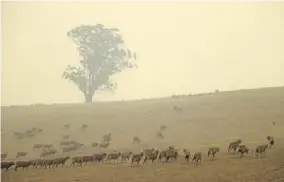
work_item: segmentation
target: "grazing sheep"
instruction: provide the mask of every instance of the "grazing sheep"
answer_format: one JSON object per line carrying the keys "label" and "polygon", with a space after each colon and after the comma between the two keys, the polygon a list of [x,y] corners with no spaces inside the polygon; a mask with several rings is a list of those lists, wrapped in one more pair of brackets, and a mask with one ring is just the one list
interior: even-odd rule
{"label": "grazing sheep", "polygon": [[72,160],[72,165],[79,164],[81,167],[84,162],[85,162],[86,165],[87,163],[88,162],[93,162],[93,156],[82,156],[78,157],[73,157]]}
{"label": "grazing sheep", "polygon": [[174,106],[173,110],[174,108],[174,111],[181,112],[182,112],[182,108],[177,106]]}
{"label": "grazing sheep", "polygon": [[161,160],[167,157],[167,150],[164,150],[160,151],[160,152],[158,156],[158,161],[161,162]]}
{"label": "grazing sheep", "polygon": [[239,145],[238,148],[246,148],[246,145],[242,144],[243,145]]}
{"label": "grazing sheep", "polygon": [[269,148],[271,148],[275,145],[275,141],[274,137],[268,136],[266,137],[269,143]]}
{"label": "grazing sheep", "polygon": [[51,156],[55,155],[57,152],[57,150],[55,149],[45,149],[41,152],[40,157]]}
{"label": "grazing sheep", "polygon": [[71,137],[68,135],[63,135],[62,138],[65,139],[69,139]]}
{"label": "grazing sheep", "polygon": [[109,153],[107,156],[107,162],[109,162],[109,160],[113,160],[115,161],[113,162],[118,161],[118,159],[121,155],[121,152],[112,152],[114,153]]}
{"label": "grazing sheep", "polygon": [[137,143],[141,143],[141,140],[138,138],[140,137],[134,136],[132,142],[133,144]]}
{"label": "grazing sheep", "polygon": [[25,133],[28,134],[32,134],[33,132],[33,130],[26,130]]}
{"label": "grazing sheep", "polygon": [[7,157],[7,153],[1,153],[1,160],[5,159]]}
{"label": "grazing sheep", "polygon": [[100,154],[94,154],[93,157],[94,162],[98,162],[96,163],[100,164],[98,163],[103,162],[104,158],[108,155],[106,153],[102,153]]}
{"label": "grazing sheep", "polygon": [[81,157],[73,157],[72,160],[72,165],[78,164],[82,166],[83,158]]}
{"label": "grazing sheep", "polygon": [[16,163],[12,162],[1,161],[1,169],[6,169],[7,172],[9,168],[15,164]]}
{"label": "grazing sheep", "polygon": [[21,157],[27,156],[28,153],[26,152],[17,152],[16,157],[16,158]]}
{"label": "grazing sheep", "polygon": [[22,167],[24,169],[29,167],[32,163],[29,161],[17,161],[15,165],[15,170],[16,172],[18,168]]}
{"label": "grazing sheep", "polygon": [[128,160],[129,160],[129,159],[132,154],[132,152],[123,152],[121,155],[121,161]]}
{"label": "grazing sheep", "polygon": [[74,145],[79,149],[84,147],[84,144],[80,143],[81,142],[76,142]]}
{"label": "grazing sheep", "polygon": [[81,127],[83,129],[85,129],[89,126],[86,124],[82,124]]}
{"label": "grazing sheep", "polygon": [[34,144],[33,149],[33,150],[42,148],[43,146],[43,144]]}
{"label": "grazing sheep", "polygon": [[233,149],[235,153],[238,147],[242,141],[243,140],[238,140],[233,142],[232,142],[229,144],[228,151],[229,152]]}
{"label": "grazing sheep", "polygon": [[61,147],[65,145],[70,145],[78,143],[74,140],[69,140],[71,141],[61,141],[60,144]]}
{"label": "grazing sheep", "polygon": [[103,137],[103,142],[105,142],[109,143],[111,141],[111,137],[112,135],[110,132],[109,134],[105,134]]}
{"label": "grazing sheep", "polygon": [[157,131],[156,136],[157,138],[162,139],[164,138],[164,136],[161,131]]}
{"label": "grazing sheep", "polygon": [[92,148],[99,146],[98,145],[98,143],[97,142],[93,142],[92,144]]}
{"label": "grazing sheep", "polygon": [[186,149],[183,150],[185,156],[184,156],[186,163],[189,163],[190,156],[190,152]]}
{"label": "grazing sheep", "polygon": [[79,148],[77,146],[73,145],[68,145],[70,146],[63,147],[62,150],[63,153],[73,151],[75,151]]}
{"label": "grazing sheep", "polygon": [[37,129],[38,128],[34,127],[33,126],[32,131],[36,131]]}
{"label": "grazing sheep", "polygon": [[165,162],[166,162],[170,159],[172,159],[176,160],[178,156],[178,151],[175,149],[169,149],[167,150],[166,151],[166,158]]}
{"label": "grazing sheep", "polygon": [[43,162],[42,166],[46,168],[47,168],[48,165],[49,169],[52,165],[53,167],[54,161],[53,159],[44,159]]}
{"label": "grazing sheep", "polygon": [[241,154],[240,157],[243,157],[244,153],[248,154],[249,150],[247,147],[242,145],[242,146],[238,148],[237,155],[237,157],[240,153]]}
{"label": "grazing sheep", "polygon": [[157,150],[155,151],[151,151],[153,152],[149,153],[146,155],[145,156],[143,163],[143,164],[149,160],[153,161],[151,162],[154,163],[154,161],[158,159],[159,151]]}
{"label": "grazing sheep", "polygon": [[42,166],[43,162],[43,160],[39,159],[33,159],[35,160],[30,160],[32,166],[35,167]]}
{"label": "grazing sheep", "polygon": [[66,124],[65,123],[64,128],[69,128],[70,126],[70,124]]}
{"label": "grazing sheep", "polygon": [[14,136],[17,136],[23,133],[19,132],[14,132]]}
{"label": "grazing sheep", "polygon": [[263,144],[265,145],[261,145],[257,147],[255,152],[255,156],[258,156],[260,153],[260,156],[265,156],[265,152],[268,147],[268,144]]}
{"label": "grazing sheep", "polygon": [[143,152],[139,153],[141,154],[132,154],[131,161],[131,166],[135,161],[138,165],[139,164],[143,156]]}
{"label": "grazing sheep", "polygon": [[39,128],[37,130],[38,134],[39,133],[43,132],[43,129]]}
{"label": "grazing sheep", "polygon": [[99,147],[102,148],[106,148],[111,144],[108,142],[101,142],[103,143],[99,143]]}
{"label": "grazing sheep", "polygon": [[53,144],[45,144],[44,143],[43,148],[47,149],[51,149],[53,146]]}
{"label": "grazing sheep", "polygon": [[215,155],[218,151],[219,153],[219,148],[217,147],[211,147],[213,148],[209,148],[208,151],[208,158],[211,154],[214,158],[215,156]]}
{"label": "grazing sheep", "polygon": [[195,162],[197,166],[198,162],[200,163],[198,164],[201,164],[202,154],[201,152],[198,152],[194,154],[192,160],[192,162]]}
{"label": "grazing sheep", "polygon": [[167,127],[166,125],[161,125],[160,127],[160,131],[164,131]]}
{"label": "grazing sheep", "polygon": [[24,133],[20,133],[17,135],[17,139],[22,139],[26,137],[26,134]]}
{"label": "grazing sheep", "polygon": [[61,164],[62,166],[63,167],[65,163],[70,157],[68,156],[64,157],[55,158],[53,161],[54,161],[55,168],[56,167]]}

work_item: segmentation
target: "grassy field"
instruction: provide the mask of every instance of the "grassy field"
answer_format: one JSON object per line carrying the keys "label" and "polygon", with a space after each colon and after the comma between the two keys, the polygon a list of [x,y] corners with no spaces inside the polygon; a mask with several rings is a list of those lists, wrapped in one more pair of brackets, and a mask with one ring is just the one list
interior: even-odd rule
{"label": "grassy field", "polygon": [[[284,87],[278,88],[268,88],[227,92],[220,92],[215,94],[198,96],[189,96],[175,99],[171,98],[135,101],[70,105],[50,105],[24,106],[2,107],[2,127],[1,138],[2,146],[1,153],[8,153],[7,161],[15,161],[16,152],[28,152],[28,156],[17,160],[23,160],[39,158],[39,151],[33,151],[32,146],[36,143],[46,143],[54,144],[56,149],[60,150],[59,143],[62,139],[62,135],[68,134],[73,139],[82,142],[86,147],[76,152],[64,153],[58,153],[57,156],[77,156],[96,153],[98,149],[91,148],[91,142],[100,142],[103,134],[112,133],[112,142],[107,151],[115,150],[120,151],[130,150],[134,152],[139,152],[144,148],[152,147],[165,150],[170,144],[180,149],[187,148],[191,153],[201,151],[203,155],[202,165],[184,164],[182,153],[178,161],[172,163],[137,165],[130,167],[129,163],[90,165],[79,167],[70,166],[70,161],[62,168],[48,170],[30,168],[25,170],[1,172],[3,182],[37,181],[60,182],[78,181],[99,182],[115,181],[120,182],[134,181],[139,182],[179,182],[184,181],[213,182],[222,181],[227,182],[231,181],[238,182],[284,182]],[[227,153],[228,143],[240,138],[250,149],[249,154],[240,159],[233,153]],[[267,151],[266,157],[256,158],[253,154],[257,145],[265,144],[267,134],[276,137],[276,147]],[[14,137],[13,132],[24,131],[33,127],[41,127],[44,131],[31,138],[19,139]],[[213,145],[221,148],[215,159],[208,159],[207,154],[207,149]],[[155,135],[162,124],[167,126],[164,139],[157,139]],[[142,144],[132,144],[132,136],[139,136]],[[174,106],[182,107],[182,111],[178,112],[174,110]],[[83,124],[88,124],[86,131],[79,128]],[[64,128],[64,124],[71,124],[69,129]]]}

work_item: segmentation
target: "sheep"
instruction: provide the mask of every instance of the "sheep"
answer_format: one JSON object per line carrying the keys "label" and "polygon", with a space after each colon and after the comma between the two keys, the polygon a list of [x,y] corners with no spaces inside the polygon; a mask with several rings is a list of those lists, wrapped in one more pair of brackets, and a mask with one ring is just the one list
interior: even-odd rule
{"label": "sheep", "polygon": [[81,127],[83,129],[85,129],[89,126],[86,124],[82,124]]}
{"label": "sheep", "polygon": [[62,138],[65,139],[69,139],[71,137],[68,135],[62,135]]}
{"label": "sheep", "polygon": [[160,152],[158,156],[158,160],[160,163],[162,159],[167,157],[167,150],[169,149],[165,150],[160,151]]}
{"label": "sheep", "polygon": [[17,152],[16,157],[16,158],[21,157],[27,156],[28,153],[26,152]]}
{"label": "sheep", "polygon": [[63,153],[72,151],[76,151],[78,148],[78,147],[74,145],[70,145],[70,146],[63,147],[62,150]]}
{"label": "sheep", "polygon": [[142,151],[140,154],[132,154],[131,161],[131,166],[135,161],[138,165],[139,164],[144,154],[143,153]]}
{"label": "sheep", "polygon": [[152,152],[156,150],[153,148],[151,149],[143,149],[143,153],[145,156],[152,153]]}
{"label": "sheep", "polygon": [[33,130],[26,130],[25,133],[28,134],[32,134],[33,132]]}
{"label": "sheep", "polygon": [[173,109],[175,110],[173,111],[182,112],[183,109],[181,107],[175,106],[174,107]]}
{"label": "sheep", "polygon": [[15,165],[15,170],[16,172],[18,168],[21,167],[24,169],[29,167],[32,163],[29,161],[17,161]]}
{"label": "sheep", "polygon": [[93,156],[92,155],[90,156],[83,156],[82,158],[82,162],[86,162],[84,163],[87,164],[89,162],[93,163],[94,161],[93,160]]}
{"label": "sheep", "polygon": [[68,156],[65,157],[62,157],[56,158],[52,161],[54,161],[55,168],[56,167],[60,164],[62,165],[62,168],[65,163],[70,157]]}
{"label": "sheep", "polygon": [[46,168],[47,168],[48,165],[49,169],[52,165],[53,167],[54,161],[53,159],[44,159],[43,162],[42,166]]}
{"label": "sheep", "polygon": [[35,167],[42,166],[43,162],[43,160],[39,159],[33,159],[35,160],[30,160],[32,166]]}
{"label": "sheep", "polygon": [[161,131],[157,131],[156,133],[156,137],[160,139],[163,139],[164,137],[164,136]]}
{"label": "sheep", "polygon": [[274,137],[270,136],[267,136],[266,139],[268,140],[269,144],[269,148],[271,148],[275,145],[275,141]]}
{"label": "sheep", "polygon": [[39,128],[37,130],[38,134],[39,133],[43,132],[43,129]]}
{"label": "sheep", "polygon": [[9,168],[15,164],[14,162],[1,161],[1,169],[6,169],[7,172]]}
{"label": "sheep", "polygon": [[30,130],[35,131],[38,129],[35,127],[34,127]]}
{"label": "sheep", "polygon": [[46,149],[48,150],[43,150],[40,155],[40,157],[51,156],[56,154],[57,152],[57,150],[55,149]]}
{"label": "sheep", "polygon": [[133,144],[137,143],[141,143],[141,140],[138,138],[140,137],[134,136],[132,142]]}
{"label": "sheep", "polygon": [[240,157],[243,157],[244,153],[248,154],[249,150],[245,145],[242,145],[242,146],[238,148],[237,155],[237,157],[240,153],[241,154]]}
{"label": "sheep", "polygon": [[26,137],[26,134],[24,133],[20,133],[17,135],[17,139],[22,139]]}
{"label": "sheep", "polygon": [[93,161],[98,163],[99,165],[99,163],[104,161],[102,160],[108,155],[106,153],[102,153],[100,154],[94,154],[93,157]]}
{"label": "sheep", "polygon": [[198,152],[193,155],[192,162],[195,162],[197,166],[199,160],[199,164],[201,164],[202,154],[201,152]]}
{"label": "sheep", "polygon": [[8,154],[6,153],[1,153],[1,160],[6,159],[6,158]]}
{"label": "sheep", "polygon": [[152,152],[147,154],[147,156],[146,154],[143,162],[143,164],[149,160],[153,161],[152,162],[153,164],[155,160],[157,160],[159,153],[159,152],[160,151],[156,150]]}
{"label": "sheep", "polygon": [[98,146],[101,148],[106,148],[111,144],[108,142],[102,142],[101,144],[100,142]]}
{"label": "sheep", "polygon": [[110,133],[106,134],[103,136],[103,142],[105,142],[109,143],[111,140],[111,138],[112,134]]}
{"label": "sheep", "polygon": [[33,146],[33,150],[38,149],[43,147],[43,144],[34,144]]}
{"label": "sheep", "polygon": [[92,148],[99,146],[98,145],[98,143],[97,142],[93,142],[92,144]]}
{"label": "sheep", "polygon": [[175,150],[171,149],[167,149],[169,150],[166,150],[166,158],[165,162],[166,162],[170,159],[175,159],[176,160],[178,156],[178,152],[175,148]]}
{"label": "sheep", "polygon": [[66,124],[65,123],[64,128],[66,128],[66,129],[70,127],[70,124]]}
{"label": "sheep", "polygon": [[121,161],[126,160],[126,159],[129,160],[129,159],[132,154],[132,152],[123,152],[121,155]]}
{"label": "sheep", "polygon": [[23,133],[19,132],[14,132],[14,136],[17,136]]}
{"label": "sheep", "polygon": [[80,164],[78,165],[82,166],[83,158],[84,157],[79,156],[81,157],[73,157],[72,160],[72,165],[75,165],[75,163]]}
{"label": "sheep", "polygon": [[61,147],[65,145],[77,144],[75,143],[78,143],[74,140],[69,140],[71,141],[61,141],[60,144]]}
{"label": "sheep", "polygon": [[164,131],[167,127],[166,125],[161,125],[160,127],[160,131]]}
{"label": "sheep", "polygon": [[53,146],[53,144],[43,144],[43,148],[47,149],[51,149]]}
{"label": "sheep", "polygon": [[77,149],[85,147],[83,146],[85,145],[79,142],[75,142],[74,144],[77,148]]}
{"label": "sheep", "polygon": [[258,156],[260,153],[260,156],[265,156],[265,152],[268,147],[268,144],[263,144],[265,145],[260,145],[256,148],[255,155],[256,156]]}
{"label": "sheep", "polygon": [[189,163],[190,153],[187,149],[184,149],[183,151],[185,156],[184,156],[186,163]]}
{"label": "sheep", "polygon": [[121,152],[112,152],[114,153],[109,153],[107,156],[107,162],[110,160],[114,160],[114,162],[118,160],[118,159],[121,155]]}
{"label": "sheep", "polygon": [[239,140],[230,143],[228,148],[228,152],[230,152],[233,148],[234,152],[237,150],[237,149],[239,145],[242,141],[242,140],[237,139]]}
{"label": "sheep", "polygon": [[211,154],[214,158],[215,156],[215,155],[218,151],[219,153],[219,148],[217,147],[211,147],[213,148],[209,148],[208,151],[208,158]]}

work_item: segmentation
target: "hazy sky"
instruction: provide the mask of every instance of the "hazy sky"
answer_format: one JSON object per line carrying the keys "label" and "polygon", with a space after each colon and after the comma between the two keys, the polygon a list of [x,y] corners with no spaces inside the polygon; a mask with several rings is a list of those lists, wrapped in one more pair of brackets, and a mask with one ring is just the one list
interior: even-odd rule
{"label": "hazy sky", "polygon": [[2,3],[2,105],[40,103],[83,102],[84,98],[75,85],[61,78],[62,73],[68,64],[76,64],[79,58],[75,45],[67,35],[67,31],[82,24],[95,24],[100,23],[110,28],[118,28],[122,33],[129,48],[137,53],[137,59],[138,69],[129,70],[117,76],[118,89],[113,93],[98,93],[93,100],[113,100],[158,97],[181,93],[186,94],[190,93],[214,91],[216,89],[223,90],[284,85],[284,2],[239,2],[235,3],[231,2],[184,2],[180,3],[128,2],[105,3],[93,2],[12,2],[14,3]]}

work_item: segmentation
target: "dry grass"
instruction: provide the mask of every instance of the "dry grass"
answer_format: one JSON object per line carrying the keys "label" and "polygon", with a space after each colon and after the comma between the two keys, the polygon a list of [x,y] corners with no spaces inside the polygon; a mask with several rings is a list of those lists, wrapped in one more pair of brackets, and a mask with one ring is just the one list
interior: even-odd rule
{"label": "dry grass", "polygon": [[[112,181],[125,182],[130,181],[141,182],[152,181],[156,182],[191,181],[205,181],[212,182],[217,181],[254,182],[279,182],[284,180],[284,88],[266,88],[268,89],[247,90],[231,92],[220,92],[214,95],[194,96],[172,99],[163,99],[126,102],[104,103],[98,103],[87,105],[64,105],[42,106],[10,107],[2,107],[2,152],[8,152],[8,160],[15,160],[16,152],[25,151],[30,153],[25,159],[37,158],[40,152],[32,150],[33,144],[38,143],[54,144],[59,150],[59,143],[62,139],[62,135],[70,135],[72,139],[77,140],[88,147],[79,151],[63,154],[59,152],[58,156],[92,154],[98,149],[91,149],[91,143],[102,140],[102,135],[111,132],[113,139],[108,151],[116,149],[120,151],[131,150],[137,152],[146,147],[167,148],[170,144],[181,149],[186,148],[191,152],[202,151],[203,155],[202,165],[184,164],[182,157],[178,162],[163,164],[149,164],[142,166],[129,167],[129,163],[114,164],[88,165],[83,167],[73,167],[68,165],[63,168],[48,170],[30,168],[26,170],[2,172],[2,181],[16,182],[21,181],[48,181],[52,182],[75,181]],[[227,154],[228,142],[241,138],[247,146],[251,149],[249,154],[240,159],[234,154]],[[256,146],[267,142],[265,136],[272,135],[277,139],[275,148],[268,150],[265,158],[255,158],[252,154]],[[45,130],[32,138],[16,139],[13,135],[14,131],[23,131],[33,127],[39,127]],[[216,146],[221,147],[216,159],[208,159],[206,155],[207,147]],[[163,123],[167,128],[164,132],[165,138],[160,140],[155,137],[156,132]],[[137,136],[142,140],[141,144],[132,145],[132,136]],[[175,112],[173,106],[178,106],[183,108],[182,112]],[[89,127],[83,130],[79,127],[86,123]],[[64,124],[71,124],[69,129],[64,128]]]}

